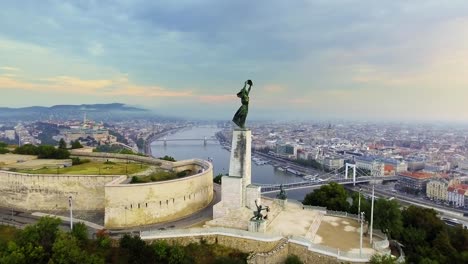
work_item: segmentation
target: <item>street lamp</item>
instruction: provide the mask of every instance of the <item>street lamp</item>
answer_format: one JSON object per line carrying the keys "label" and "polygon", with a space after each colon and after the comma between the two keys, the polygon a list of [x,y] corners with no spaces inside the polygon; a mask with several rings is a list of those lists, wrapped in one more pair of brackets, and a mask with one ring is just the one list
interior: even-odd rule
{"label": "street lamp", "polygon": [[70,216],[70,229],[73,230],[73,214],[72,209],[73,211],[72,202],[72,196],[69,196],[69,200]]}
{"label": "street lamp", "polygon": [[373,221],[374,205],[374,201],[375,197],[374,192],[374,187],[375,185],[373,181],[372,188],[372,194],[371,207],[371,211],[370,228],[370,242],[372,245],[373,235]]}
{"label": "street lamp", "polygon": [[361,191],[362,191],[361,187],[359,187],[359,191],[358,206],[358,220],[360,217],[360,212],[361,198]]}
{"label": "street lamp", "polygon": [[362,252],[363,236],[363,229],[364,215],[365,213],[363,212],[361,213],[360,214],[361,218],[360,223],[361,221],[360,236],[360,257],[362,257]]}

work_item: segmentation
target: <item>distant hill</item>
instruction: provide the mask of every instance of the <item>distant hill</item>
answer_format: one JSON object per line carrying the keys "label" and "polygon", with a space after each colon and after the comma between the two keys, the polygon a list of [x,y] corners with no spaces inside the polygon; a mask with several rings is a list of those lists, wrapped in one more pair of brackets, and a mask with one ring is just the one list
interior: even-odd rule
{"label": "distant hill", "polygon": [[7,121],[29,121],[55,119],[61,120],[76,119],[82,119],[85,113],[88,118],[101,121],[124,120],[134,118],[166,119],[153,113],[146,109],[130,106],[120,103],[112,103],[110,104],[92,104],[70,105],[57,105],[49,107],[35,106],[20,108],[16,108],[0,107],[0,119]]}

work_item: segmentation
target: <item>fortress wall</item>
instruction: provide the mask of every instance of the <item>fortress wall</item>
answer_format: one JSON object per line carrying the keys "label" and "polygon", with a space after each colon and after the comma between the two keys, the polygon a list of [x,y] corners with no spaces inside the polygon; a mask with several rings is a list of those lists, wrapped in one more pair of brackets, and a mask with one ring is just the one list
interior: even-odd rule
{"label": "fortress wall", "polygon": [[203,168],[202,172],[191,176],[173,180],[158,182],[139,184],[120,184],[116,182],[105,185],[105,226],[108,228],[120,228],[151,224],[175,220],[182,218],[197,212],[209,205],[213,198],[213,169],[211,163],[200,160],[188,160],[180,162],[176,162],[172,164],[175,170],[191,169],[195,167]]}
{"label": "fortress wall", "polygon": [[77,210],[104,210],[104,184],[121,177],[116,175],[109,176],[95,175],[82,175],[28,174],[0,171],[0,206],[17,208],[25,210],[65,210],[69,208],[68,199],[69,195],[73,197],[73,207]]}

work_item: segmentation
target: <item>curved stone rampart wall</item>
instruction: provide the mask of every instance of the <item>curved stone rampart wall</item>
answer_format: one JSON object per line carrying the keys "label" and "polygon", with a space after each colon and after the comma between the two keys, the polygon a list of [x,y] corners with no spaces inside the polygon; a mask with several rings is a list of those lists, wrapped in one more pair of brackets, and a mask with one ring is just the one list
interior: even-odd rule
{"label": "curved stone rampart wall", "polygon": [[68,210],[68,196],[73,196],[73,206],[75,210],[105,210],[105,227],[113,228],[142,225],[169,221],[181,218],[197,212],[209,205],[213,198],[213,169],[211,163],[201,160],[188,160],[172,162],[141,156],[104,153],[89,153],[77,151],[72,151],[72,156],[100,160],[127,160],[131,162],[140,162],[157,166],[178,172],[187,170],[191,170],[193,174],[187,177],[168,181],[140,184],[123,184],[128,177],[121,175],[84,175],[28,174],[5,171],[0,171],[0,206],[17,208],[24,210]]}
{"label": "curved stone rampart wall", "polygon": [[0,206],[5,207],[12,207],[25,210],[64,210],[68,209],[68,197],[72,195],[73,199],[74,210],[102,210],[104,207],[104,185],[113,180],[121,178],[122,180],[126,178],[125,176],[115,175],[73,175],[39,174],[28,174],[5,171],[0,171]]}
{"label": "curved stone rampart wall", "polygon": [[209,205],[213,198],[213,169],[211,163],[200,160],[186,160],[183,161],[171,163],[172,167],[175,171],[191,170],[195,169],[199,173],[186,177],[167,181],[138,184],[124,184],[121,182],[115,181],[105,186],[105,226],[108,228],[121,228],[158,223],[176,220],[195,213]]}

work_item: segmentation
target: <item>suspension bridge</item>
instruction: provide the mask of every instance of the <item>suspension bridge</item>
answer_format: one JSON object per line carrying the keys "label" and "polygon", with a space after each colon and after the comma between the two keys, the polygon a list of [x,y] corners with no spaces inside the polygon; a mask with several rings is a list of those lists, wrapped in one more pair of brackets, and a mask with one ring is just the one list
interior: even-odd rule
{"label": "suspension bridge", "polygon": [[[372,181],[396,181],[398,177],[396,176],[375,176],[365,175],[369,173],[361,168],[357,168],[355,164],[347,164],[340,168],[335,170],[316,177],[315,176],[316,180],[311,180],[298,182],[279,184],[255,184],[261,187],[261,193],[264,194],[277,192],[281,189],[281,185],[284,190],[291,190],[304,189],[313,187],[317,187],[328,184],[334,182],[344,185],[351,184],[368,183]],[[340,178],[338,172],[345,169],[344,174],[344,178]],[[353,169],[352,178],[348,171],[351,167]],[[355,173],[358,172],[358,175]]]}
{"label": "suspension bridge", "polygon": [[208,137],[205,136],[204,138],[186,138],[168,139],[166,138],[154,140],[154,142],[163,142],[163,143],[166,147],[167,143],[168,142],[187,141],[202,141],[204,145],[207,145],[208,141],[217,141],[217,139],[213,137],[208,138]]}

